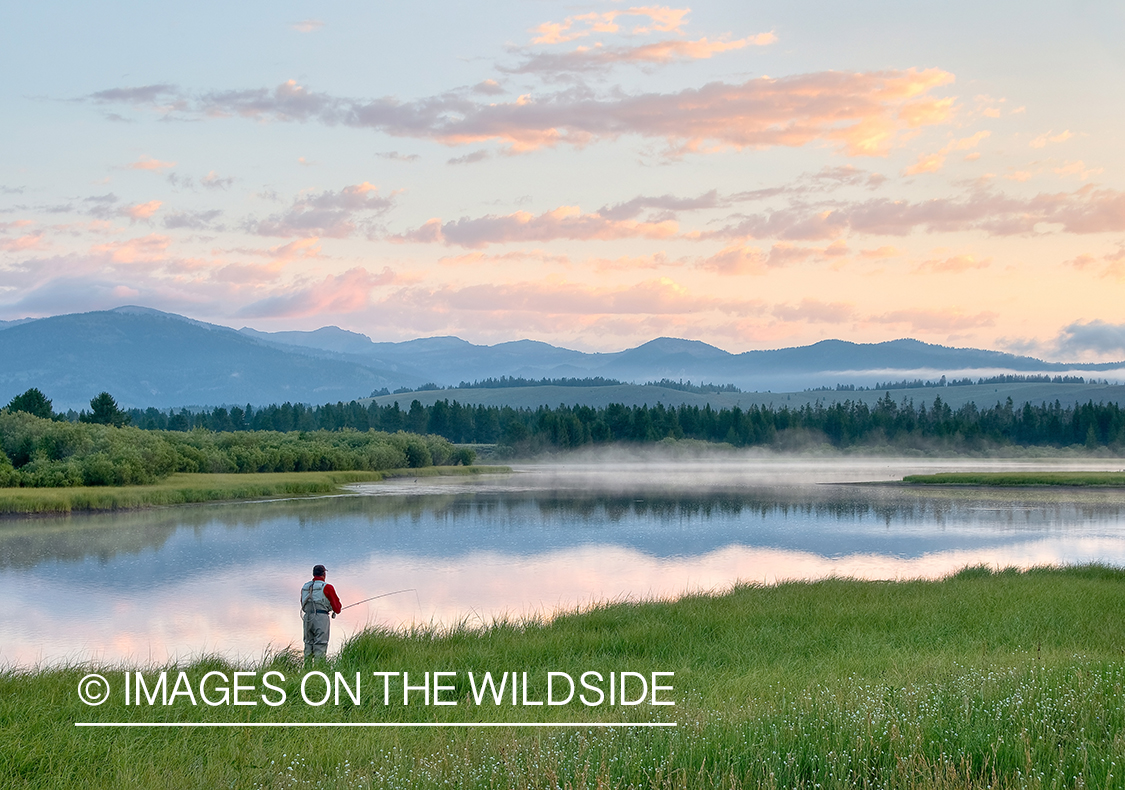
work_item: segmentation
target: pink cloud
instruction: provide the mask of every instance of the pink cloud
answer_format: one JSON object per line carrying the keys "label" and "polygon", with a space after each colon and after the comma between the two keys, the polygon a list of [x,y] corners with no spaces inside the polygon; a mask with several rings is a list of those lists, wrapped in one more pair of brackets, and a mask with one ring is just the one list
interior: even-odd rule
{"label": "pink cloud", "polygon": [[522,263],[565,265],[571,262],[566,255],[548,253],[544,250],[517,250],[500,254],[489,254],[481,252],[475,252],[456,255],[444,256],[438,259],[438,264],[453,266],[482,266],[509,263]]}
{"label": "pink cloud", "polygon": [[868,320],[875,323],[905,325],[916,331],[947,332],[995,325],[998,314],[989,310],[973,314],[966,314],[956,309],[939,310],[919,309],[907,309],[888,312],[877,316],[871,316]]}
{"label": "pink cloud", "polygon": [[1033,148],[1043,148],[1049,143],[1060,143],[1069,139],[1074,136],[1068,129],[1054,136],[1051,132],[1042,134],[1030,141],[1029,146]]}
{"label": "pink cloud", "polygon": [[1088,185],[1073,192],[1042,193],[1029,198],[1015,198],[989,190],[976,190],[961,198],[938,198],[916,203],[904,200],[879,199],[857,202],[826,202],[819,205],[795,205],[768,213],[749,216],[721,230],[696,234],[695,238],[776,238],[786,240],[812,240],[842,237],[846,232],[902,236],[918,230],[933,232],[982,231],[999,236],[1040,233],[1038,225],[1060,225],[1063,232],[1079,234],[1125,231],[1125,192]]}
{"label": "pink cloud", "polygon": [[459,287],[450,286],[434,289],[415,288],[398,292],[387,297],[385,304],[394,303],[401,309],[425,309],[444,313],[452,311],[490,314],[489,323],[497,313],[588,316],[603,315],[677,315],[713,311],[737,314],[750,310],[760,310],[761,303],[753,300],[726,299],[695,295],[669,278],[660,278],[625,287],[600,287],[558,280],[501,284],[482,284]]}
{"label": "pink cloud", "polygon": [[942,259],[930,259],[923,262],[917,267],[917,271],[933,273],[958,273],[970,270],[987,268],[992,262],[991,258],[978,259],[971,255],[960,255]]}
{"label": "pink cloud", "polygon": [[291,25],[292,29],[302,33],[309,33],[318,30],[324,26],[324,22],[317,19],[309,18]]}
{"label": "pink cloud", "polygon": [[672,93],[625,94],[618,92],[599,98],[583,87],[541,96],[523,96],[513,102],[478,103],[463,93],[451,93],[410,102],[387,98],[371,101],[351,100],[315,93],[290,80],[271,92],[265,89],[207,94],[194,103],[193,111],[206,117],[239,116],[261,120],[322,123],[372,129],[396,136],[432,139],[451,146],[496,141],[520,152],[564,144],[579,146],[629,135],[666,140],[671,152],[700,151],[723,148],[801,147],[813,142],[829,142],[850,156],[879,156],[888,153],[902,133],[922,126],[950,122],[956,110],[951,99],[936,99],[930,92],[953,82],[953,75],[939,69],[867,72],[824,72],[780,78],[763,77],[738,84],[717,82]]}
{"label": "pink cloud", "polygon": [[0,250],[10,252],[20,252],[30,250],[44,250],[49,247],[49,243],[45,240],[43,231],[37,231],[11,239],[0,239]]}
{"label": "pink cloud", "polygon": [[[913,175],[930,172],[936,172],[941,169],[948,154],[954,151],[962,151],[974,148],[983,140],[990,136],[991,131],[983,130],[969,137],[951,141],[936,153],[928,154],[921,154],[917,162],[903,171],[903,175]],[[978,159],[979,153],[971,156]]]}
{"label": "pink cloud", "polygon": [[772,310],[773,315],[783,320],[790,321],[803,321],[813,323],[846,323],[852,321],[855,316],[855,308],[850,304],[839,302],[825,302],[814,299],[805,298],[797,305],[778,305]]}
{"label": "pink cloud", "polygon": [[395,282],[395,273],[386,267],[379,273],[375,274],[362,267],[356,267],[338,275],[328,275],[318,282],[308,285],[297,285],[280,290],[272,295],[241,308],[236,314],[241,317],[254,318],[292,318],[320,314],[343,314],[356,312],[370,306],[370,291],[376,287]]}
{"label": "pink cloud", "polygon": [[718,54],[751,46],[765,46],[776,42],[777,38],[772,32],[754,35],[734,40],[700,38],[694,41],[671,39],[632,46],[605,46],[599,43],[592,46],[583,46],[566,53],[541,52],[528,55],[518,66],[500,69],[505,72],[520,74],[547,74],[603,70],[618,64],[636,64],[663,65],[677,61],[708,59]]}
{"label": "pink cloud", "polygon": [[169,169],[175,166],[176,162],[161,161],[147,155],[141,155],[136,162],[124,166],[124,169],[151,171],[158,171],[164,169]]}
{"label": "pink cloud", "polygon": [[559,239],[582,240],[607,240],[627,238],[669,238],[677,233],[677,225],[674,221],[648,222],[608,219],[597,213],[583,214],[578,207],[564,206],[538,215],[520,211],[506,215],[488,215],[477,218],[464,218],[443,223],[438,219],[433,219],[418,228],[389,239],[398,242],[436,243],[473,248],[478,248],[497,243],[528,242],[541,242]]}
{"label": "pink cloud", "polygon": [[550,44],[563,43],[598,33],[616,33],[620,29],[616,20],[622,17],[644,17],[650,20],[648,24],[634,27],[633,34],[643,34],[656,31],[663,32],[678,32],[691,9],[676,9],[658,6],[634,7],[626,10],[590,13],[568,17],[561,22],[546,22],[530,31],[537,36],[532,40],[533,44]]}
{"label": "pink cloud", "polygon": [[151,218],[159,209],[162,204],[161,200],[153,200],[145,203],[135,205],[122,209],[122,213],[135,221]]}
{"label": "pink cloud", "polygon": [[171,240],[168,236],[149,234],[148,236],[130,239],[122,242],[109,242],[92,246],[90,251],[95,254],[102,254],[115,262],[128,264],[158,262],[164,260]]}

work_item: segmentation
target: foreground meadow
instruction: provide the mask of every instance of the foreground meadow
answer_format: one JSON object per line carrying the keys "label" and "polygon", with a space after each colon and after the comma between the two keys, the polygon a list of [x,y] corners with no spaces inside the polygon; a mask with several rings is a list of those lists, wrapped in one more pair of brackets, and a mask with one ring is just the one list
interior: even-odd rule
{"label": "foreground meadow", "polygon": [[[385,701],[382,680],[356,705],[347,695],[317,707],[302,702],[299,685],[306,668],[290,654],[274,654],[255,667],[232,667],[214,658],[179,667],[144,667],[149,687],[162,669],[184,672],[193,685],[207,672],[279,671],[287,698],[283,705],[191,705],[183,695],[173,705],[124,705],[119,693],[97,708],[83,705],[76,692],[81,677],[96,670],[120,687],[127,667],[70,666],[0,674],[0,785],[7,787],[495,787],[572,788],[1118,787],[1125,760],[1125,570],[1091,566],[1018,572],[971,568],[942,581],[866,582],[839,579],[736,589],[723,595],[687,597],[673,602],[617,603],[536,623],[498,623],[489,628],[395,633],[373,629],[352,638],[332,661],[312,668],[370,682],[372,672],[456,672],[444,697],[459,704],[439,707]],[[507,697],[474,705],[467,672],[528,672],[531,700],[543,700],[546,673],[674,672],[671,706],[512,705]],[[254,728],[241,725],[266,722],[568,723],[568,728]],[[77,728],[75,722],[182,722],[239,724],[224,729]],[[674,728],[598,729],[597,722],[676,723]]]}

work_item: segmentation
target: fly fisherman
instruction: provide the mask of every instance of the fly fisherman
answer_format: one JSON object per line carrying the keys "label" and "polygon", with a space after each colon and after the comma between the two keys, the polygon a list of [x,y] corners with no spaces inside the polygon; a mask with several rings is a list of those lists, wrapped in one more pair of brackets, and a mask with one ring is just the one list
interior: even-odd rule
{"label": "fly fisherman", "polygon": [[320,564],[313,566],[313,579],[305,583],[302,587],[300,595],[302,615],[304,619],[304,658],[325,658],[329,641],[330,617],[334,619],[341,610],[340,601],[332,585],[325,583],[326,567]]}

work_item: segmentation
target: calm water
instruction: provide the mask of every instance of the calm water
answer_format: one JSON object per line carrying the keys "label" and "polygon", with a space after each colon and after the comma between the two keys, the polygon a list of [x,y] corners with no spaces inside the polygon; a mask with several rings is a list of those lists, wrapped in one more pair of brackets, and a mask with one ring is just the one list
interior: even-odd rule
{"label": "calm water", "polygon": [[299,589],[314,562],[324,563],[345,604],[390,590],[417,589],[349,609],[333,623],[333,646],[368,622],[397,626],[418,622],[487,622],[495,617],[544,614],[609,599],[675,596],[689,590],[723,590],[738,581],[763,582],[840,574],[868,578],[935,577],[969,564],[1028,565],[1100,561],[1125,566],[1125,495],[1120,491],[927,491],[850,483],[898,479],[911,472],[982,468],[1120,468],[1121,461],[1080,464],[947,462],[892,459],[805,461],[752,458],[665,463],[630,460],[524,468],[501,478],[406,480],[357,487],[351,495],[298,500],[184,507],[125,514],[0,522],[0,585],[8,602],[0,614],[0,664],[30,665],[94,659],[151,662],[215,652],[254,659],[271,647],[300,646]]}

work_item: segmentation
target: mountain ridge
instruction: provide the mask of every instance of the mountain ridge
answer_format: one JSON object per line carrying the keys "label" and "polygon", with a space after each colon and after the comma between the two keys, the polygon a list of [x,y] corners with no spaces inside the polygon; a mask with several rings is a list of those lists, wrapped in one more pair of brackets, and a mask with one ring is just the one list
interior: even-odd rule
{"label": "mountain ridge", "polygon": [[246,327],[239,330],[137,305],[125,305],[114,309],[0,323],[0,404],[31,387],[38,387],[61,408],[83,408],[98,391],[110,391],[123,405],[158,408],[294,401],[316,403],[363,398],[380,389],[416,389],[427,382],[445,386],[503,376],[532,379],[601,377],[640,384],[664,379],[734,385],[746,391],[777,392],[847,384],[866,386],[885,381],[1014,375],[1108,373],[1125,380],[1125,363],[1060,363],[984,349],[947,347],[907,338],[868,344],[832,339],[805,346],[732,353],[698,340],[661,337],[619,352],[587,353],[526,339],[481,346],[454,336],[419,338],[401,342],[375,341],[363,334],[331,326],[309,331],[264,332]]}

